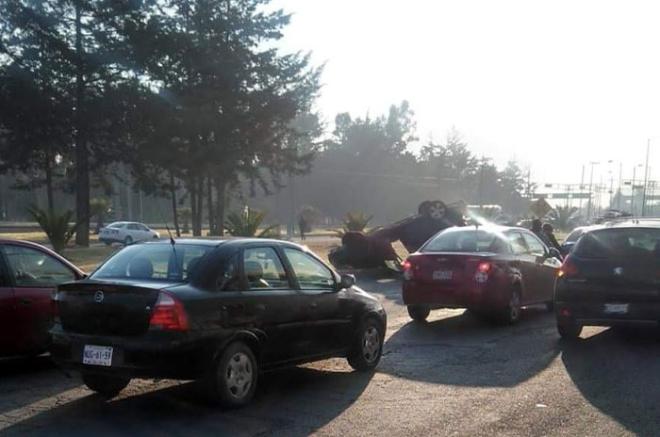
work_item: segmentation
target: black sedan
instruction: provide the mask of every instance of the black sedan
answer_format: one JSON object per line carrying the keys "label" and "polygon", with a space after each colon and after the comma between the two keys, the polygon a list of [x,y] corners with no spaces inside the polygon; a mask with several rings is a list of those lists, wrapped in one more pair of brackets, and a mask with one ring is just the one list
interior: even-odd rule
{"label": "black sedan", "polygon": [[353,368],[364,371],[374,368],[380,360],[386,325],[386,314],[377,299],[355,286],[355,278],[349,275],[340,276],[304,247],[287,242],[259,239],[239,239],[225,241],[183,240],[168,242],[152,242],[126,247],[108,260],[85,280],[59,286],[56,296],[59,319],[52,330],[52,356],[62,367],[80,371],[84,382],[89,388],[108,397],[116,395],[134,378],[197,379],[212,400],[228,406],[239,406],[248,402],[254,394],[259,373],[271,369],[334,357],[346,357]]}
{"label": "black sedan", "polygon": [[656,222],[639,220],[620,223],[588,232],[581,237],[573,250],[563,263],[556,286],[555,303],[558,331],[563,338],[572,339],[578,338],[584,325],[607,326],[638,324],[657,326],[660,318],[660,225]]}

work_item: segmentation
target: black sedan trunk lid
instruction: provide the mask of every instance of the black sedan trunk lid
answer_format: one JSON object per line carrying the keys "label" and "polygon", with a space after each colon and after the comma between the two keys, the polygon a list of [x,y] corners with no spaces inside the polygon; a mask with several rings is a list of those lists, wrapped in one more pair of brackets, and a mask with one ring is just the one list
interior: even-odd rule
{"label": "black sedan trunk lid", "polygon": [[174,284],[170,282],[152,281],[115,281],[111,282],[89,280],[62,285],[58,288],[57,299],[60,318],[64,330],[75,333],[95,335],[134,336],[142,334],[148,330],[151,313],[158,297],[159,291]]}

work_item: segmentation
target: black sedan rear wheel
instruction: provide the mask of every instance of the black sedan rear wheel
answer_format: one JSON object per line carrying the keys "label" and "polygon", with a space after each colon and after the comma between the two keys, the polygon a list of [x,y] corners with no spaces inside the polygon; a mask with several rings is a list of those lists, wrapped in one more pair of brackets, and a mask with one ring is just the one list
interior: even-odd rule
{"label": "black sedan rear wheel", "polygon": [[425,305],[408,305],[407,308],[409,315],[414,321],[421,322],[425,321],[428,317],[430,313],[430,308]]}
{"label": "black sedan rear wheel", "polygon": [[213,363],[205,380],[203,381],[210,401],[229,408],[234,408],[246,405],[252,398],[256,390],[258,375],[258,365],[252,349],[242,342],[234,342],[227,347]]}
{"label": "black sedan rear wheel", "polygon": [[118,395],[130,382],[130,378],[112,376],[87,373],[83,373],[82,378],[85,385],[90,389],[109,399]]}
{"label": "black sedan rear wheel", "polygon": [[384,334],[382,326],[378,321],[373,318],[368,318],[361,323],[354,340],[352,348],[347,358],[349,363],[355,370],[362,371],[367,371],[375,368],[380,360],[382,353]]}

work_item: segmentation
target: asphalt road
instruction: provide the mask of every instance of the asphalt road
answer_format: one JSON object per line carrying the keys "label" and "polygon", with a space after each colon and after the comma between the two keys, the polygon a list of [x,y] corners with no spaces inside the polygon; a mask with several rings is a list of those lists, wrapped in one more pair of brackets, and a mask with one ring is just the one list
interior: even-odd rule
{"label": "asphalt road", "polygon": [[118,398],[107,402],[58,372],[47,359],[0,361],[0,432],[4,435],[175,435],[282,436],[323,435],[467,435],[471,436],[514,435],[659,435],[660,429],[660,344],[654,331],[622,332],[592,328],[585,331],[580,342],[567,346],[558,340],[552,316],[543,309],[527,309],[520,324],[513,327],[492,327],[459,310],[434,311],[428,324],[411,323],[401,303],[397,279],[373,280],[362,274],[357,278],[362,287],[377,294],[387,306],[389,322],[384,355],[378,370],[372,374],[354,373],[343,360],[332,360],[265,375],[253,403],[242,410],[227,411],[206,405],[197,398],[194,384],[165,381],[134,381]]}

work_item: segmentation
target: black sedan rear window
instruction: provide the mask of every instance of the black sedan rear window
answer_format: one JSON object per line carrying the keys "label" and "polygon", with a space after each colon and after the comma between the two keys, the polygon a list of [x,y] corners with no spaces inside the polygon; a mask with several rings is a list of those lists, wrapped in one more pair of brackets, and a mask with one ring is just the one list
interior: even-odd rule
{"label": "black sedan rear window", "polygon": [[214,248],[212,246],[187,244],[175,245],[165,243],[161,244],[143,244],[126,247],[106,261],[90,277],[94,279],[122,279],[181,281],[186,281],[204,255]]}
{"label": "black sedan rear window", "polygon": [[574,255],[585,258],[631,258],[635,259],[654,258],[660,258],[660,229],[636,228],[610,228],[587,233],[579,240],[574,251]]}
{"label": "black sedan rear window", "polygon": [[459,230],[453,229],[440,233],[422,247],[421,252],[482,252],[505,253],[508,249],[508,244],[504,235],[484,230],[472,228],[468,228]]}

